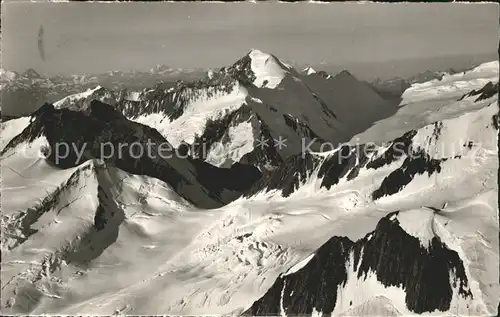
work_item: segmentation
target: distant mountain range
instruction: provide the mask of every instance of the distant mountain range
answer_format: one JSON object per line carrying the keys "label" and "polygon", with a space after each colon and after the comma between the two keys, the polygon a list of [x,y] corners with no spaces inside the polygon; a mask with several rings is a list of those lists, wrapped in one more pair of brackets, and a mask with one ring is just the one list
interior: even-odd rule
{"label": "distant mountain range", "polygon": [[191,81],[207,75],[207,70],[203,69],[173,69],[163,65],[158,65],[148,71],[113,71],[99,74],[81,75],[71,75],[67,76],[59,75],[47,77],[41,75],[33,69],[29,69],[23,73],[19,73],[7,70],[0,69],[0,88],[3,97],[2,104],[2,109],[4,114],[10,116],[17,116],[27,114],[35,110],[45,102],[54,102],[68,95],[77,93],[96,86],[101,85],[113,90],[129,89],[130,90],[140,89],[153,86],[159,83],[174,83],[179,80]]}
{"label": "distant mountain range", "polygon": [[[210,76],[219,69],[189,69],[173,68],[159,64],[146,71],[113,71],[97,74],[92,74],[43,76],[31,68],[22,73],[0,69],[0,89],[3,95],[2,112],[5,118],[14,117],[30,113],[45,102],[54,102],[68,95],[84,91],[99,85],[108,89],[116,90],[138,91],[161,83],[165,87],[174,87],[177,81],[193,82]],[[444,72],[428,71],[406,78],[397,77],[385,80],[378,79],[366,83],[386,99],[397,100],[404,90],[412,84],[441,78],[444,73],[454,73],[460,71],[450,69]],[[309,66],[302,71],[300,75],[309,75],[316,74],[328,79],[334,76],[322,70],[318,71]]]}

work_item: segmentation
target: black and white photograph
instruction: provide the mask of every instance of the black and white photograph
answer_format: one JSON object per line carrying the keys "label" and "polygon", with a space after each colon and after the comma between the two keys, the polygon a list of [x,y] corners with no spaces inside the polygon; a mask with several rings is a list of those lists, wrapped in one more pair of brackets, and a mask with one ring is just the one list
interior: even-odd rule
{"label": "black and white photograph", "polygon": [[1,97],[0,163],[1,167],[1,315],[44,315],[313,316],[498,316],[500,304],[498,171],[499,167],[499,3],[282,3],[278,2],[210,3],[193,2],[51,3],[4,1],[2,5],[0,89]]}

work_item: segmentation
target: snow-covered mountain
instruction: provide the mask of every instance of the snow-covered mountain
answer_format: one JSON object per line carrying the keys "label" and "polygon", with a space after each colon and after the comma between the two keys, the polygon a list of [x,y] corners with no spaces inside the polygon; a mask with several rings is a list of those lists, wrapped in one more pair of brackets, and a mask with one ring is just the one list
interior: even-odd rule
{"label": "snow-covered mountain", "polygon": [[302,72],[307,75],[310,75],[316,73],[316,69],[315,71],[311,66],[309,66],[305,68]]}
{"label": "snow-covered mountain", "polygon": [[[151,176],[164,181],[174,187],[181,196],[198,206],[205,208],[219,207],[237,198],[247,186],[246,182],[251,183],[260,177],[258,170],[252,167],[245,167],[239,164],[230,169],[223,169],[220,174],[225,179],[218,179],[217,184],[208,176],[217,172],[217,168],[204,162],[188,157],[184,159],[175,154],[175,149],[155,130],[143,125],[128,120],[109,105],[93,100],[85,111],[74,111],[64,108],[58,109],[47,103],[33,114],[27,127],[18,135],[10,140],[2,151],[4,155],[21,151],[23,147],[36,140],[42,139],[49,153],[46,159],[57,166],[64,168],[73,168],[90,159],[105,159],[106,162],[131,173]],[[151,152],[137,158],[132,147],[134,143],[143,146],[143,151],[151,149]],[[62,158],[58,153],[61,143],[67,145],[68,152]],[[130,144],[129,148],[118,151],[120,144]],[[147,148],[147,142],[153,143],[154,147]],[[104,143],[110,144],[107,149],[100,145]],[[237,178],[239,183],[235,184],[233,178]],[[15,124],[19,119],[8,122]]]}
{"label": "snow-covered mountain", "polygon": [[[229,167],[236,162],[252,164],[266,170],[275,168],[286,158],[301,151],[304,142],[314,142],[312,148],[319,149],[319,143],[325,140],[336,144],[348,140],[355,134],[365,130],[374,122],[396,112],[395,104],[383,99],[377,93],[346,71],[334,76],[324,76],[319,73],[302,75],[273,55],[254,49],[230,66],[211,73],[211,75],[191,83],[179,82],[173,87],[160,85],[138,92],[135,99],[119,98],[115,103],[92,94],[80,95],[69,98],[76,101],[85,98],[87,103],[94,98],[115,105],[128,118],[155,128],[176,147],[189,143],[192,155],[203,159],[215,166]],[[364,116],[352,116],[351,112],[363,112]],[[281,140],[287,143],[283,146],[274,146]],[[256,145],[268,145],[263,148]]]}
{"label": "snow-covered mountain", "polygon": [[[208,82],[180,83],[171,90],[158,86],[133,98],[117,97],[114,106],[80,95],[55,105],[46,104],[31,116],[2,122],[1,138],[2,204],[2,283],[1,309],[3,314],[144,314],[195,315],[206,314],[382,316],[422,315],[487,316],[496,315],[500,299],[498,233],[498,62],[484,64],[470,71],[411,86],[406,90],[397,112],[374,123],[367,131],[349,132],[352,147],[346,145],[329,151],[279,154],[280,164],[264,173],[246,162],[233,163],[231,168],[220,168],[192,156],[160,158],[103,153],[100,144],[140,143],[167,144],[197,136],[186,128],[198,129],[198,122],[207,122],[203,134],[211,141],[226,133],[233,146],[251,137],[238,125],[230,125],[249,116],[261,116],[261,131],[280,132],[280,114],[288,114],[286,121],[302,133],[321,133],[320,120],[348,122],[363,124],[363,118],[345,119],[349,112],[340,106],[349,105],[357,116],[366,97],[355,79],[345,72],[327,79],[310,74],[306,79],[276,58],[268,59],[273,68],[254,72],[250,54],[232,66],[218,70]],[[58,141],[76,145],[63,160],[55,160]],[[161,130],[164,119],[186,131],[171,137]],[[261,109],[268,103],[277,109],[276,124]],[[320,116],[303,125],[297,113]],[[229,114],[206,118],[201,105],[211,114],[232,110]],[[105,90],[86,93],[109,97]],[[322,101],[335,116],[323,113]],[[298,92],[292,97],[283,97],[286,92]],[[220,157],[228,150],[219,147]],[[257,65],[267,65],[264,58]],[[331,89],[324,80],[338,88]]]}
{"label": "snow-covered mountain", "polygon": [[306,75],[307,76],[315,74],[316,77],[318,75],[323,77],[324,78],[329,79],[333,77],[333,76],[322,70],[321,71],[317,71],[313,68],[310,66],[309,66],[304,69],[303,68],[302,74]]}
{"label": "snow-covered mountain", "polygon": [[25,71],[21,76],[29,79],[42,79],[43,77],[37,72],[33,68],[29,68],[29,69]]}

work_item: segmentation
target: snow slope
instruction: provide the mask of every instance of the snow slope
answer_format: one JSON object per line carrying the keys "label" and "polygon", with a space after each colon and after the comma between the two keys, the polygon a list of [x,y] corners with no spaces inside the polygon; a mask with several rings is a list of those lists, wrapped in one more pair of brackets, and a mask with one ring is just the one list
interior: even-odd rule
{"label": "snow slope", "polygon": [[21,133],[30,123],[30,117],[20,117],[22,118],[13,119],[5,122],[1,122],[2,145],[2,149],[17,135]]}
{"label": "snow slope", "polygon": [[418,129],[430,123],[454,116],[463,112],[481,108],[491,103],[491,100],[483,100],[480,102],[475,102],[475,98],[467,98],[458,100],[463,96],[471,91],[483,87],[489,82],[497,83],[499,76],[499,65],[497,61],[482,64],[472,70],[451,75],[446,75],[440,80],[435,80],[419,84],[414,84],[408,89],[403,94],[400,108],[395,115],[377,122],[371,127],[365,131],[353,137],[351,142],[386,142],[411,129]]}

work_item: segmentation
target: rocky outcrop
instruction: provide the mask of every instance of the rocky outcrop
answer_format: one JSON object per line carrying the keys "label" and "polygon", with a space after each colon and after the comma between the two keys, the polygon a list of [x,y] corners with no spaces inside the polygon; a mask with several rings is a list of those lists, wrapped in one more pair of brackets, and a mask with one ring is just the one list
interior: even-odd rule
{"label": "rocky outcrop", "polygon": [[462,261],[457,253],[443,244],[438,236],[433,237],[429,248],[422,247],[418,239],[405,232],[400,226],[395,213],[391,213],[380,220],[374,230],[361,239],[353,241],[345,237],[335,236],[319,248],[307,264],[296,272],[282,274],[268,291],[247,310],[245,314],[254,316],[287,315],[311,315],[314,311],[329,315],[336,309],[337,297],[352,296],[351,304],[355,302],[356,294],[344,293],[343,290],[349,279],[349,271],[355,270],[355,279],[362,281],[370,274],[375,274],[377,281],[386,287],[397,287],[405,291],[405,303],[409,311],[416,313],[432,312],[436,310],[444,312],[450,309],[454,289],[458,289],[459,297],[472,299],[472,295]]}

